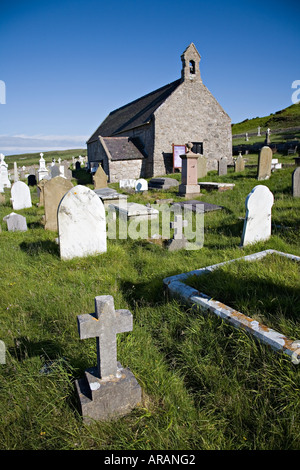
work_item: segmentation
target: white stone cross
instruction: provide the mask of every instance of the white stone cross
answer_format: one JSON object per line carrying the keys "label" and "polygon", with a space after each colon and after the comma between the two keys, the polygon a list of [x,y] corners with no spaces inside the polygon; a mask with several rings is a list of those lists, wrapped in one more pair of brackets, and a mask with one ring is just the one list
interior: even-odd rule
{"label": "white stone cross", "polygon": [[170,223],[170,227],[174,229],[174,239],[179,239],[180,241],[183,237],[183,227],[187,227],[188,223],[188,221],[183,219],[182,215],[175,215],[175,221]]}
{"label": "white stone cross", "polygon": [[85,314],[77,316],[79,335],[81,339],[96,337],[97,351],[97,376],[101,379],[111,376],[118,377],[116,334],[131,331],[133,327],[132,315],[129,310],[121,309],[115,311],[113,297],[109,295],[95,296],[95,314]]}

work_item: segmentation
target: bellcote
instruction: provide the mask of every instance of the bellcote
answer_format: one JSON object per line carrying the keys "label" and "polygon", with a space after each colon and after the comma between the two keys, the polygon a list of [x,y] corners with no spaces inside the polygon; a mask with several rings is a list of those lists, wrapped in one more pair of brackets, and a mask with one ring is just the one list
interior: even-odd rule
{"label": "bellcote", "polygon": [[199,65],[201,57],[193,43],[191,43],[185,50],[181,56],[182,64],[181,81],[201,81],[201,78]]}

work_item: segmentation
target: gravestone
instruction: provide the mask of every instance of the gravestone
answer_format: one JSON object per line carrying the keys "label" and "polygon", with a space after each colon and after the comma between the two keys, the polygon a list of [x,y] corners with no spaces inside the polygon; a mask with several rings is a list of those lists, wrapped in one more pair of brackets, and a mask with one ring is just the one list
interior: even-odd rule
{"label": "gravestone", "polygon": [[97,366],[86,370],[85,377],[76,381],[76,387],[80,403],[81,411],[84,421],[88,424],[93,420],[106,421],[115,419],[129,413],[141,400],[141,388],[131,371],[127,368],[123,369],[121,365],[117,360],[117,334],[132,331],[133,325],[132,314],[126,309],[115,310],[113,297],[109,295],[95,296],[95,313],[79,315],[77,319],[80,339],[96,338],[97,352]]}
{"label": "gravestone", "polygon": [[274,202],[274,198],[272,193],[269,188],[263,185],[256,185],[248,195],[245,202],[246,212],[241,242],[241,246],[243,246],[260,241],[267,240],[271,235],[271,209]]}
{"label": "gravestone", "polygon": [[48,176],[48,171],[46,167],[45,159],[43,157],[44,154],[42,153],[40,153],[39,167],[38,172],[38,181],[40,181],[44,178]]}
{"label": "gravestone", "polygon": [[148,191],[148,184],[147,180],[141,178],[137,180],[136,179],[135,186],[135,192],[141,192]]}
{"label": "gravestone", "polygon": [[28,174],[27,180],[28,186],[36,186],[37,184],[37,182],[35,174],[30,174],[29,176]]}
{"label": "gravestone", "polygon": [[15,182],[19,181],[19,177],[17,165],[17,162],[14,162],[14,182]]}
{"label": "gravestone", "polygon": [[245,167],[245,162],[242,156],[240,155],[239,155],[236,160],[235,163],[235,172],[239,172],[244,171]]}
{"label": "gravestone", "polygon": [[57,176],[47,181],[44,185],[43,190],[44,200],[45,222],[45,230],[57,231],[57,210],[60,202],[62,198],[74,185],[68,180],[59,176]]}
{"label": "gravestone", "polygon": [[257,131],[257,136],[261,136],[261,128],[259,125]]}
{"label": "gravestone", "polygon": [[107,181],[108,181],[108,177],[101,165],[99,165],[97,170],[93,176],[94,189],[100,189],[105,188],[108,186]]}
{"label": "gravestone", "polygon": [[292,193],[293,197],[300,197],[300,167],[298,167],[293,171],[292,178]]}
{"label": "gravestone", "polygon": [[175,215],[174,220],[174,222],[171,222],[170,225],[171,228],[174,229],[174,234],[173,238],[169,241],[168,245],[168,249],[169,251],[173,251],[181,249],[185,249],[187,244],[187,240],[183,233],[183,228],[187,226],[189,221],[185,220],[184,220],[182,215]]}
{"label": "gravestone", "polygon": [[227,158],[225,157],[223,157],[218,160],[218,174],[219,176],[226,175],[227,173]]}
{"label": "gravestone", "polygon": [[80,161],[77,160],[75,164],[75,170],[80,170],[81,169],[81,165]]}
{"label": "gravestone", "polygon": [[58,228],[60,252],[60,256],[63,260],[99,254],[107,251],[106,240],[106,226],[105,211],[103,203],[93,190],[81,185],[77,185],[68,191],[63,197],[59,205],[57,214],[58,220]]}
{"label": "gravestone", "polygon": [[101,199],[103,203],[105,208],[107,208],[110,204],[123,200],[127,200],[128,196],[124,194],[118,193],[115,189],[107,187],[107,188],[98,189],[94,191],[100,199]]}
{"label": "gravestone", "polygon": [[37,184],[37,196],[39,197],[39,201],[38,206],[44,206],[44,185],[47,184],[45,183],[51,179],[52,178],[48,175],[45,175]]}
{"label": "gravestone", "polygon": [[70,168],[69,169],[70,165],[69,162],[66,160],[65,159],[62,163],[62,165],[64,168],[64,177],[70,180],[72,179],[72,172]]}
{"label": "gravestone", "polygon": [[134,189],[135,187],[136,180],[134,179],[121,179],[119,182],[119,188],[122,189]]}
{"label": "gravestone", "polygon": [[171,204],[174,205],[178,205],[185,210],[189,210],[195,212],[200,212],[200,213],[204,212],[204,213],[223,209],[223,207],[221,206],[205,202],[198,200],[189,200],[187,201],[182,201]]}
{"label": "gravestone", "polygon": [[54,178],[60,176],[60,170],[59,166],[58,166],[54,164],[54,165],[51,166],[50,170],[50,174],[51,178]]}
{"label": "gravestone", "polygon": [[111,209],[116,209],[120,215],[124,216],[128,220],[133,219],[137,219],[141,220],[142,219],[146,220],[151,219],[155,219],[159,216],[159,211],[151,207],[145,205],[132,202],[127,203],[125,200],[121,200],[121,201],[110,204]]}
{"label": "gravestone", "polygon": [[270,147],[266,146],[263,146],[261,150],[259,155],[258,162],[258,166],[257,179],[260,180],[266,180],[270,178],[271,173],[272,151]]}
{"label": "gravestone", "polygon": [[166,190],[179,186],[179,182],[176,179],[172,178],[165,177],[159,178],[160,177],[156,178],[153,178],[149,181],[148,186],[149,189],[160,190]]}
{"label": "gravestone", "polygon": [[3,188],[11,188],[11,183],[8,176],[8,166],[6,162],[5,161],[5,157],[1,152],[0,155],[0,187]]}
{"label": "gravestone", "polygon": [[11,198],[12,206],[14,210],[19,210],[32,207],[32,204],[30,190],[26,183],[21,181],[16,181],[18,182],[13,183],[11,190]]}
{"label": "gravestone", "polygon": [[13,212],[8,215],[3,218],[3,219],[7,224],[8,231],[13,231],[11,232],[20,231],[27,231],[27,227],[26,218],[23,216],[19,214]]}
{"label": "gravestone", "polygon": [[205,155],[200,155],[198,158],[197,167],[198,165],[198,178],[201,178],[207,176],[207,157],[203,156]]}

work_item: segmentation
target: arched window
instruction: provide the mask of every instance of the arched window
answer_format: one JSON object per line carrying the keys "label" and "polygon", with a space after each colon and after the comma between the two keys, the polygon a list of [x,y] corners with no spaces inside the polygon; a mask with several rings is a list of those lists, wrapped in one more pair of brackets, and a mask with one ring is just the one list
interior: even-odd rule
{"label": "arched window", "polygon": [[195,61],[191,60],[190,59],[189,65],[190,69],[190,73],[193,74],[195,74]]}

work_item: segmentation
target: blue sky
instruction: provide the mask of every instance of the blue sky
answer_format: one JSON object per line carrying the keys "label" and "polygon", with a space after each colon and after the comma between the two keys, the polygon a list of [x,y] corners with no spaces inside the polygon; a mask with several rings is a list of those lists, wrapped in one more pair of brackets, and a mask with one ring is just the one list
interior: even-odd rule
{"label": "blue sky", "polygon": [[300,2],[285,0],[204,1],[200,0],[129,0],[58,0],[0,0],[0,78],[6,86],[5,104],[0,103],[0,151],[6,155],[34,151],[39,152],[56,149],[85,148],[87,139],[111,111],[139,97],[179,78],[181,71],[181,54],[192,41],[201,55],[200,69],[203,81],[235,123],[251,117],[268,115],[292,104],[292,82],[300,79],[300,41],[299,24]]}

